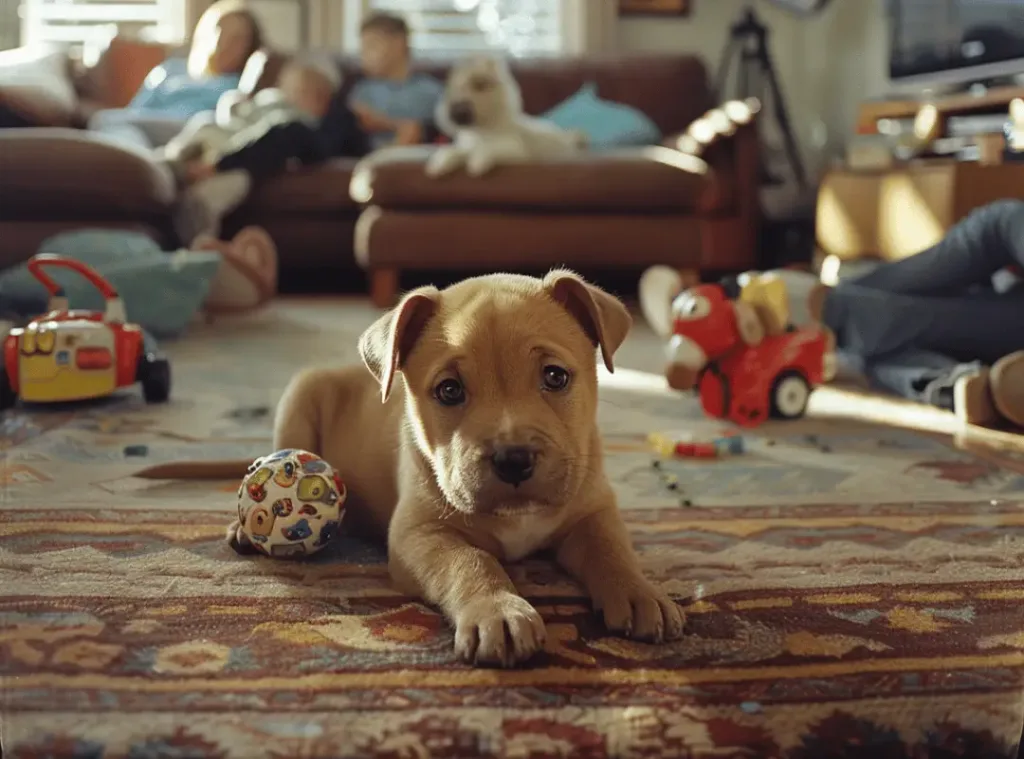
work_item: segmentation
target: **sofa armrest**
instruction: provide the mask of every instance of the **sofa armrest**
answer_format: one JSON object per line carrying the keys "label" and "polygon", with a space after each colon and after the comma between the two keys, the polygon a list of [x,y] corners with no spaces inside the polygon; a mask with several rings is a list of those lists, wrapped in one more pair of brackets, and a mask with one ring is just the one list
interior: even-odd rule
{"label": "sofa armrest", "polygon": [[[733,205],[727,222],[709,227],[706,231],[712,247],[716,249],[715,264],[726,268],[743,260],[747,264],[757,251],[762,217],[761,200],[761,184],[762,170],[757,120],[762,105],[754,98],[743,101],[730,101],[708,112],[692,123],[686,131],[669,139],[671,146],[683,153],[699,157],[706,161],[712,171],[724,178],[723,183],[731,187]],[[723,250],[731,251],[735,254],[732,258],[720,256]]]}
{"label": "sofa armrest", "polygon": [[35,218],[43,208],[74,208],[75,218],[88,218],[91,213],[104,218],[132,218],[139,215],[166,216],[171,210],[176,197],[176,188],[172,174],[150,158],[146,151],[120,145],[79,130],[56,128],[5,129],[0,144],[0,207],[5,218]]}
{"label": "sofa armrest", "polygon": [[757,99],[751,98],[744,101],[729,101],[717,108],[712,109],[696,120],[684,131],[670,136],[663,143],[686,154],[702,158],[713,166],[723,161],[731,167],[731,161],[742,143],[756,138],[756,124],[761,106]]}
{"label": "sofa armrest", "polygon": [[0,88],[0,107],[8,109],[26,122],[26,126],[53,127],[62,127],[73,126],[75,122],[75,113],[60,102],[41,89],[30,91],[16,88],[6,89]]}

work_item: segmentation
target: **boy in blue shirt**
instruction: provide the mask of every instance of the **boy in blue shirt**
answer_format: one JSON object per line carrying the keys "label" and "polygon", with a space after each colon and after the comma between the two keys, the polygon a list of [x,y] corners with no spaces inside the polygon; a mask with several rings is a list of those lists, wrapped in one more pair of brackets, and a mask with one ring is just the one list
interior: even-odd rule
{"label": "boy in blue shirt", "polygon": [[373,13],[363,23],[360,30],[361,49],[360,54],[364,78],[354,85],[349,96],[349,106],[356,115],[363,130],[369,135],[371,144],[375,148],[391,145],[411,145],[433,140],[437,133],[434,124],[434,110],[443,93],[443,85],[431,75],[411,72],[409,30],[404,18],[388,13]]}

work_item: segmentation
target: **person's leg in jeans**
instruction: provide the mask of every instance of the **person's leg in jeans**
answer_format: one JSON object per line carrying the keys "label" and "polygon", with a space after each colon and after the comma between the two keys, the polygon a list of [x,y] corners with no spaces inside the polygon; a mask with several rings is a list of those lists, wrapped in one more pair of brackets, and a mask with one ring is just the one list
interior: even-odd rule
{"label": "person's leg in jeans", "polygon": [[1024,349],[1024,329],[1013,328],[1024,323],[1024,295],[958,296],[932,297],[891,293],[851,283],[825,292],[819,317],[823,323],[835,332],[839,347],[863,357],[867,362],[913,348],[939,353],[960,361],[981,361],[987,365],[1010,353]]}
{"label": "person's leg in jeans", "polygon": [[959,362],[945,355],[929,351],[911,349],[868,362],[865,367],[865,372],[873,385],[889,392],[911,400],[953,411],[955,386],[959,380],[976,374],[983,368],[980,362]]}
{"label": "person's leg in jeans", "polygon": [[[1024,293],[932,297],[894,293],[861,286],[859,281],[823,294],[820,319],[836,333],[838,347],[862,357],[870,379],[906,396],[946,406],[944,390],[953,387],[953,410],[967,422],[990,425],[1001,416],[1024,427],[1024,330],[1016,326],[1024,324]],[[909,362],[916,355],[923,363],[915,369]],[[944,361],[949,370],[935,376]],[[898,373],[909,386],[893,379]]]}
{"label": "person's leg in jeans", "polygon": [[978,208],[951,228],[940,242],[930,248],[902,260],[884,264],[849,283],[862,287],[909,295],[943,296],[962,293],[977,285],[990,285],[992,276],[998,271],[1008,266],[1024,266],[1024,202],[1017,200],[1002,200]]}
{"label": "person's leg in jeans", "polygon": [[[848,282],[842,282],[830,291],[829,297],[838,297],[834,293],[849,290],[851,300],[859,299],[867,290],[874,290],[905,295],[941,297],[965,294],[978,285],[990,285],[993,274],[1009,266],[1024,266],[1024,201],[1004,199],[977,209],[951,228],[939,243],[913,256],[897,261],[884,263],[866,274]],[[802,272],[782,270],[771,273],[785,281],[791,303],[791,313],[795,324],[807,323],[811,318],[809,303],[828,289],[815,278]]]}
{"label": "person's leg in jeans", "polygon": [[[785,271],[777,273],[785,282],[796,311],[802,302],[805,312],[827,325],[836,335],[837,348],[861,358],[871,380],[914,399],[938,398],[938,388],[954,385],[954,410],[968,422],[991,423],[1000,415],[1024,427],[1024,330],[1015,326],[1024,324],[1024,293],[975,295],[969,294],[938,296],[909,295],[861,285],[862,279],[833,289],[822,286],[809,274]],[[935,378],[938,362],[929,360],[915,372],[906,363],[915,354],[946,357],[949,373]],[[896,360],[892,370],[904,378],[896,382],[887,371],[888,362]],[[980,368],[961,366],[975,362],[992,366],[991,370]],[[906,392],[925,383],[920,391]]]}
{"label": "person's leg in jeans", "polygon": [[[943,240],[913,257],[885,264],[861,277],[828,291],[810,278],[782,271],[796,301],[795,314],[804,318],[812,309],[837,333],[838,347],[861,358],[871,381],[907,397],[923,401],[947,396],[937,390],[958,385],[965,416],[988,416],[992,407],[1019,424],[1024,416],[1024,390],[1014,389],[1024,384],[1024,357],[1015,353],[1024,347],[1007,326],[1021,323],[1024,301],[1019,291],[997,296],[992,292],[967,295],[979,286],[990,288],[993,274],[1009,266],[1024,266],[1024,202],[1007,199],[979,208],[948,231]],[[992,403],[984,402],[998,383],[999,389]],[[976,364],[994,364],[990,381],[989,372]],[[923,363],[915,369],[911,362],[916,355]],[[817,309],[806,308],[813,299]],[[935,375],[946,364],[948,371]]]}

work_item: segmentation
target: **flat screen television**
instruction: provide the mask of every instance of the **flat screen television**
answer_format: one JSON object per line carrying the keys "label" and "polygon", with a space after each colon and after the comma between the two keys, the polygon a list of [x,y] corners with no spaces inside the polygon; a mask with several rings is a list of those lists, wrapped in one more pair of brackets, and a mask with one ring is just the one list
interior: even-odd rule
{"label": "flat screen television", "polygon": [[890,22],[891,45],[890,52],[890,77],[896,81],[909,83],[913,80],[938,84],[966,84],[1024,73],[1024,0],[886,0]]}

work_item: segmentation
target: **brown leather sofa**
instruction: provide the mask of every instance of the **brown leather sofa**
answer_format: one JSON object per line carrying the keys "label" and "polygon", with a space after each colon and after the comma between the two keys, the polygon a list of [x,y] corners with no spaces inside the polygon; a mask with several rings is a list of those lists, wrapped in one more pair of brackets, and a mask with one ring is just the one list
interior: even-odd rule
{"label": "brown leather sofa", "polygon": [[538,269],[558,265],[589,268],[633,268],[654,264],[670,264],[694,275],[701,270],[738,271],[755,265],[759,211],[758,188],[758,142],[752,113],[738,103],[706,113],[712,101],[703,64],[696,57],[670,56],[515,62],[512,69],[522,88],[527,112],[540,114],[574,93],[587,82],[595,82],[602,97],[635,106],[652,118],[666,136],[665,146],[629,149],[556,163],[500,167],[481,179],[459,174],[437,179],[425,177],[423,157],[382,163],[372,158],[359,164],[353,177],[352,196],[366,205],[356,228],[355,252],[358,262],[370,272],[373,301],[383,306],[394,302],[401,270],[430,269],[483,270]]}
{"label": "brown leather sofa", "polygon": [[[602,97],[640,107],[660,126],[673,147],[613,157],[593,157],[557,165],[506,167],[481,180],[457,176],[431,181],[424,176],[422,161],[410,160],[378,166],[341,158],[314,169],[291,172],[258,187],[242,207],[227,220],[227,233],[250,223],[265,226],[279,246],[283,277],[315,277],[330,291],[332,278],[352,273],[357,263],[370,272],[375,302],[385,305],[394,299],[402,269],[531,269],[560,264],[587,267],[632,267],[661,262],[689,270],[738,270],[754,264],[757,224],[757,141],[753,124],[718,123],[709,139],[706,119],[680,141],[676,139],[713,105],[705,68],[699,59],[680,54],[589,59],[516,61],[513,66],[529,113],[539,113],[565,99],[587,82],[596,82]],[[0,131],[0,267],[33,255],[46,235],[78,227],[114,226],[144,230],[170,248],[176,245],[169,222],[175,191],[144,153],[120,148],[79,129],[37,129]],[[103,77],[91,77],[90,108],[103,103]],[[270,57],[258,86],[273,81],[279,61]],[[358,76],[350,61],[341,61],[348,83]],[[702,161],[676,149],[677,145],[702,156]]]}

